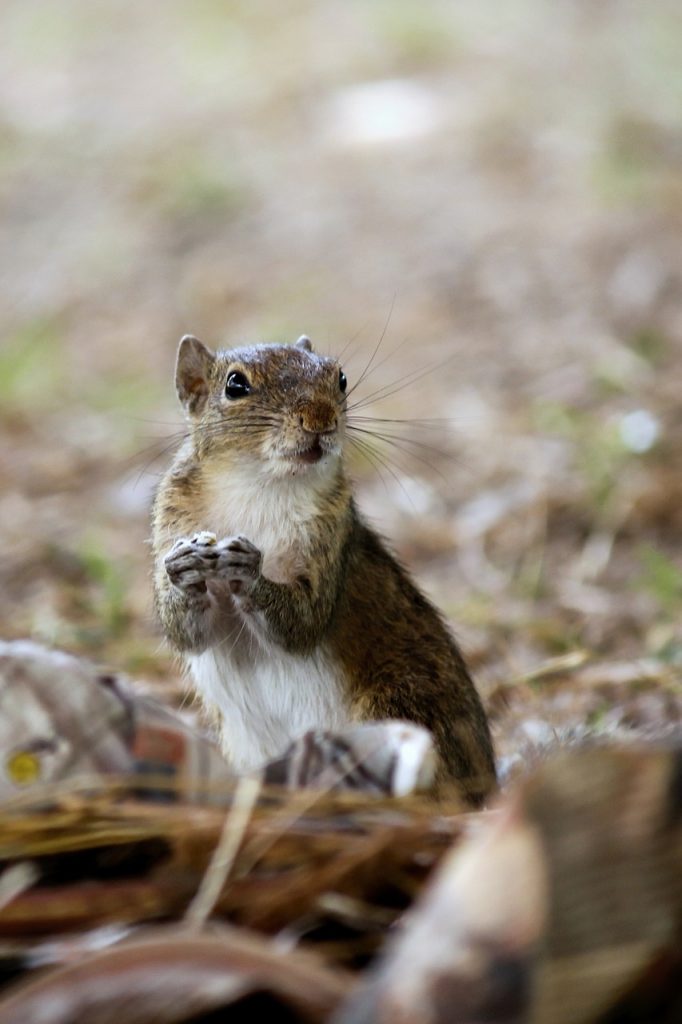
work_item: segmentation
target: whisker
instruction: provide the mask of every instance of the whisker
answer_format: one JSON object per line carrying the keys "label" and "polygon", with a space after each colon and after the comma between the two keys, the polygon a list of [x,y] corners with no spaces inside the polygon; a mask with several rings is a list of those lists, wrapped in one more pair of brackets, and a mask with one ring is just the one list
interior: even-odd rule
{"label": "whisker", "polygon": [[422,370],[414,372],[399,380],[395,380],[366,396],[348,408],[348,412],[364,407],[374,402],[383,400],[391,395],[416,382],[429,374],[433,373],[449,364],[457,357],[453,354],[445,359]]}
{"label": "whisker", "polygon": [[236,649],[241,637],[245,630],[247,625],[247,621],[244,617],[240,626],[236,632],[236,638],[235,635],[235,631],[230,632],[226,637],[215,645],[216,648],[221,648],[230,642],[230,650],[232,651]]}
{"label": "whisker", "polygon": [[378,457],[377,453],[367,444],[356,438],[349,438],[349,443],[359,452],[362,457],[366,459],[378,474],[388,493],[388,487],[381,468],[386,468]]}
{"label": "whisker", "polygon": [[367,327],[369,321],[366,321],[351,337],[346,343],[346,344],[339,354],[333,357],[337,363],[341,363],[342,360],[349,347],[354,344]]}
{"label": "whisker", "polygon": [[152,455],[140,469],[135,479],[133,487],[136,488],[144,476],[149,472],[150,468],[170,451],[179,446],[179,442],[174,440]]}
{"label": "whisker", "polygon": [[[408,439],[398,439],[368,431],[358,428],[350,427],[351,430],[359,431],[371,437],[375,437],[383,443],[388,444],[395,448],[408,458],[411,458],[428,467],[445,482],[448,483],[448,479],[440,469],[418,452],[411,451],[402,446],[409,443],[418,444],[418,442],[412,442]],[[420,445],[428,451],[432,451],[436,454],[446,457],[452,457],[429,446],[425,445]]]}
{"label": "whisker", "polygon": [[195,436],[203,437],[214,436],[219,434],[242,433],[254,430],[263,430],[269,428],[274,425],[267,423],[244,423],[240,424],[217,424],[204,427],[194,432]]}
{"label": "whisker", "polygon": [[121,417],[133,422],[156,426],[170,427],[181,427],[181,423],[177,419],[173,421],[156,420],[132,415],[124,413],[122,413]]}
{"label": "whisker", "polygon": [[440,429],[444,425],[451,425],[457,421],[453,418],[444,417],[440,418],[415,419],[411,418],[407,419],[385,417],[365,416],[352,416],[353,421],[362,422],[374,422],[392,424],[399,426],[416,426],[431,429]]}
{"label": "whisker", "polygon": [[417,510],[410,496],[399,477],[390,465],[383,454],[379,453],[370,446],[368,442],[361,441],[357,438],[349,438],[350,442],[358,448],[377,470],[381,476],[381,472],[377,466],[377,462],[385,468],[392,476],[402,491],[416,515]]}
{"label": "whisker", "polygon": [[194,430],[194,435],[201,438],[209,438],[215,436],[222,436],[232,434],[263,431],[279,424],[268,421],[255,421],[250,421],[235,423],[229,423],[225,422],[221,423],[207,424]]}
{"label": "whisker", "polygon": [[[388,442],[394,442],[398,444],[408,445],[422,449],[447,459],[454,459],[455,457],[453,453],[436,447],[429,443],[420,441],[416,439],[397,434],[390,433],[385,430],[379,431],[366,427],[359,427],[353,421],[348,421],[347,428],[353,430],[361,432]],[[409,421],[406,421],[404,425],[409,426]]]}
{"label": "whisker", "polygon": [[264,424],[275,425],[281,422],[279,418],[262,414],[257,416],[252,414],[248,418],[244,417],[237,419],[228,418],[214,421],[209,421],[204,424],[196,424],[194,429],[199,430],[219,426],[227,427],[236,426],[246,426],[256,424]]}
{"label": "whisker", "polygon": [[[420,443],[407,438],[379,434],[373,431],[354,427],[351,421],[348,426],[350,432],[354,434],[358,431],[370,437],[375,437],[378,442],[388,444],[398,449],[402,455],[428,467],[443,480],[446,484],[450,484],[448,477],[435,465],[419,452],[415,452],[401,448],[401,444],[415,444],[422,447]],[[367,456],[367,450],[371,450],[375,457],[380,459],[385,468],[393,475],[415,512],[417,511],[411,498],[398,477],[392,472],[386,452],[379,453],[367,440],[360,442],[364,447]],[[422,486],[422,481],[415,477],[404,465],[390,459],[401,474],[419,486]],[[423,445],[427,450],[451,460],[456,460],[454,453],[441,451],[429,445]],[[355,436],[349,436],[349,442],[358,445],[359,439]],[[401,424],[410,425],[410,421],[401,421]]]}
{"label": "whisker", "polygon": [[142,460],[147,459],[136,479],[136,486],[151,466],[194,434],[199,438],[204,440],[246,433],[255,438],[266,436],[267,428],[276,424],[278,420],[268,417],[252,417],[251,419],[237,423],[227,423],[197,424],[192,428],[180,430],[170,435],[157,439],[127,460],[124,464],[134,468]]}
{"label": "whisker", "polygon": [[375,365],[370,373],[368,373],[365,379],[367,379],[384,365],[385,363],[394,358],[397,353],[400,352],[411,339],[409,336],[404,338],[398,345],[385,355],[383,359]]}
{"label": "whisker", "polygon": [[128,468],[133,469],[143,460],[149,456],[148,460],[140,472],[140,478],[153,463],[165,455],[175,447],[180,445],[187,435],[178,433],[169,437],[158,438],[151,443],[121,462],[122,469]]}
{"label": "whisker", "polygon": [[365,368],[356,382],[346,394],[346,400],[352,394],[368,375],[371,367],[387,332],[392,316],[396,300],[396,295],[394,294],[390,307],[389,312],[379,339]]}

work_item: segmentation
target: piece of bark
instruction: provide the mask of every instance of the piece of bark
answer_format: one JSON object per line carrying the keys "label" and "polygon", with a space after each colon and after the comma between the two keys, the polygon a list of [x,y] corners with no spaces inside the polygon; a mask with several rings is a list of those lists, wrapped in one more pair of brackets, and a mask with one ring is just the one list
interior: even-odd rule
{"label": "piece of bark", "polygon": [[563,754],[545,763],[534,776],[503,801],[500,813],[448,856],[404,924],[403,931],[361,989],[340,1012],[334,1024],[505,1024],[585,1024],[601,1020],[635,993],[648,994],[650,1004],[671,999],[669,965],[678,959],[682,920],[681,756],[679,752],[594,749]]}
{"label": "piece of bark", "polygon": [[122,1024],[176,1024],[222,1010],[221,1020],[238,1020],[245,1008],[267,1010],[267,1020],[319,1024],[327,1018],[350,986],[349,976],[340,970],[333,971],[311,954],[277,952],[272,944],[243,930],[223,928],[204,934],[193,934],[176,926],[151,930],[146,938],[130,940],[71,965],[46,972],[28,983],[22,983],[0,1000],[0,1024]]}

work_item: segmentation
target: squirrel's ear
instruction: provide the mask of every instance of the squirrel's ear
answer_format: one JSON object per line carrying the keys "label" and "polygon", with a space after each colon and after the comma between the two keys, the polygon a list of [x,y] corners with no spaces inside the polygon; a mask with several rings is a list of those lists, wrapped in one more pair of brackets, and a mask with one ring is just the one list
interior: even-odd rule
{"label": "squirrel's ear", "polygon": [[312,352],[312,344],[310,340],[307,336],[303,335],[296,341],[295,346],[296,348],[304,350],[308,352]]}
{"label": "squirrel's ear", "polygon": [[191,335],[185,335],[180,342],[177,355],[175,375],[176,390],[180,401],[187,411],[191,413],[199,413],[204,406],[209,393],[209,376],[211,368],[215,360],[214,354],[196,338]]}

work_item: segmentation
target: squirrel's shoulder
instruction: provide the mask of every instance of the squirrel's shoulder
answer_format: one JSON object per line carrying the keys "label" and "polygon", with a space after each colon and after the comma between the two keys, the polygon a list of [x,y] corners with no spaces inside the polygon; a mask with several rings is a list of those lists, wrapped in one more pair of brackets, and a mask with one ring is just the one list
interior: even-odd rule
{"label": "squirrel's shoulder", "polygon": [[202,488],[202,467],[191,449],[183,446],[176,454],[171,464],[161,478],[154,494],[152,515],[155,528],[179,523],[187,512],[191,511],[197,502]]}

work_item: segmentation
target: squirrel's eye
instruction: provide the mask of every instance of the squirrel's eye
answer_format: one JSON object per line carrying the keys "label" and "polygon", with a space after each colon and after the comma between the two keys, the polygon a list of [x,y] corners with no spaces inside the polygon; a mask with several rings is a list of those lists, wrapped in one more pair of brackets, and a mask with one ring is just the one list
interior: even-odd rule
{"label": "squirrel's eye", "polygon": [[249,382],[245,375],[237,371],[229,373],[227,380],[225,390],[226,397],[230,399],[236,399],[241,398],[250,393],[251,387]]}
{"label": "squirrel's eye", "polygon": [[341,392],[345,392],[347,387],[347,380],[346,376],[341,369],[339,372],[339,387]]}

